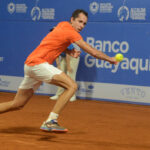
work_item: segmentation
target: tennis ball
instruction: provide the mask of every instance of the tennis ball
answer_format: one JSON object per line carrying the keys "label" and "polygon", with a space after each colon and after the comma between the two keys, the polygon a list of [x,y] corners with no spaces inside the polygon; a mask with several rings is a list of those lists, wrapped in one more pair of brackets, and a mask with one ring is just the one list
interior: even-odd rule
{"label": "tennis ball", "polygon": [[115,57],[116,61],[121,62],[123,60],[124,56],[120,53],[116,54]]}

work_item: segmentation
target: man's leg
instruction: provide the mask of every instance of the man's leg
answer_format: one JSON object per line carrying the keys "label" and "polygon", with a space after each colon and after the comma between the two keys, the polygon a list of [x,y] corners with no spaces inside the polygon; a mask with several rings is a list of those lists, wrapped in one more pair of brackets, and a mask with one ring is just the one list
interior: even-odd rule
{"label": "man's leg", "polygon": [[46,121],[43,123],[40,129],[44,130],[44,131],[61,132],[65,132],[69,131],[65,128],[58,125],[57,120],[58,117],[61,111],[63,110],[67,103],[75,92],[77,88],[77,84],[68,76],[64,73],[62,73],[60,74],[54,75],[50,83],[50,84],[54,84],[58,86],[60,86],[64,88],[64,91],[59,97],[50,114]]}
{"label": "man's leg", "polygon": [[[56,94],[54,96],[50,97],[50,99],[54,100],[58,99],[60,95],[64,92],[64,88],[63,88],[59,86],[58,86]],[[60,68],[65,74],[66,72],[66,58],[61,56],[60,64]]]}
{"label": "man's leg", "polygon": [[[67,71],[67,75],[73,80],[76,81],[76,75],[79,63],[80,57],[76,58],[70,56],[70,67],[72,68],[72,72]],[[76,95],[75,94],[71,97],[70,101],[72,101],[72,102],[76,100]]]}
{"label": "man's leg", "polygon": [[[60,63],[60,68],[65,74],[66,72],[66,58],[64,57],[62,57]],[[59,96],[64,92],[64,88],[63,88],[59,86],[57,90],[56,95]]]}
{"label": "man's leg", "polygon": [[28,101],[32,96],[33,94],[33,89],[19,89],[14,99],[14,100],[7,102],[1,103],[0,106],[0,113],[3,113],[11,111],[18,110],[22,108],[23,108],[23,107]]}
{"label": "man's leg", "polygon": [[68,76],[64,73],[62,73],[58,75],[55,75],[52,79],[50,83],[53,84],[63,87],[65,89],[64,91],[59,97],[52,111],[53,112],[57,113],[58,114],[59,114],[66,104],[74,94],[77,89],[77,84]]}
{"label": "man's leg", "polygon": [[27,103],[34,93],[35,90],[40,86],[42,82],[30,77],[30,76],[26,74],[27,71],[27,74],[29,69],[28,69],[26,65],[25,68],[25,75],[23,80],[20,85],[16,94],[16,95],[13,100],[8,102],[2,103],[0,105],[0,113],[8,112],[11,111],[18,110],[22,108],[23,108],[23,106]]}

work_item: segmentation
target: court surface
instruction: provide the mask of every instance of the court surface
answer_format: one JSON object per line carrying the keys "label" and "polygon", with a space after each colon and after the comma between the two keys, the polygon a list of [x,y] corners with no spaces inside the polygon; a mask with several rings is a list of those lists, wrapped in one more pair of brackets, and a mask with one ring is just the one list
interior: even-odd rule
{"label": "court surface", "polygon": [[[39,129],[43,121],[47,119],[48,115],[52,108],[55,103],[55,101],[50,100],[48,96],[35,95],[23,109],[19,111],[11,112],[0,115],[0,150],[150,150],[150,106],[144,106],[131,104],[117,103],[98,101],[82,100],[78,100],[74,102],[69,102],[66,107],[63,111],[58,121],[63,126],[67,127],[69,130],[69,132],[65,134],[60,134],[43,132]],[[15,93],[6,93],[0,92],[0,102],[4,102],[13,99]]]}

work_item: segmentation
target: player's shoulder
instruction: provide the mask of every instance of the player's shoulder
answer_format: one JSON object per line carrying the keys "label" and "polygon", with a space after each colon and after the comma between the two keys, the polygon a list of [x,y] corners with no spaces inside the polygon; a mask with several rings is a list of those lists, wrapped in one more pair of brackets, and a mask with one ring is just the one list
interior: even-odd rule
{"label": "player's shoulder", "polygon": [[61,21],[63,22],[59,22],[58,25],[59,26],[63,27],[68,26],[70,26],[70,23],[67,21]]}

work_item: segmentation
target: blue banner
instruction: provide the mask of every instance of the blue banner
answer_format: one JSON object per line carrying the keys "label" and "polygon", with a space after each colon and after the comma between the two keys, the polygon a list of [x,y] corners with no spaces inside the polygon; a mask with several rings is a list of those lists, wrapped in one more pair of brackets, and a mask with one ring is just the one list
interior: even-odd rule
{"label": "blue banner", "polygon": [[81,0],[70,0],[72,1],[66,0],[57,0],[53,1],[47,0],[41,1],[43,0],[1,0],[0,3],[0,11],[1,9],[0,18],[2,20],[10,20],[31,21],[56,21],[69,20],[71,15],[73,11],[74,10],[79,8],[84,9],[89,13],[89,21],[96,22],[94,21],[103,22],[150,22],[150,17],[149,0],[131,0],[112,0],[93,0],[89,1],[85,0],[79,1]]}
{"label": "blue banner", "polygon": [[[111,56],[115,56],[118,52],[124,54],[124,60],[116,65],[112,65],[107,62],[100,60],[94,58],[82,50],[80,62],[77,74],[77,79],[79,87],[77,94],[81,98],[114,100],[147,103],[149,103],[150,96],[149,92],[150,88],[149,85],[150,81],[149,77],[150,71],[150,57],[149,53],[150,41],[150,8],[149,10],[150,0],[133,0],[135,1],[127,0],[93,0],[89,1],[85,0],[82,1],[78,0],[57,0],[53,1],[47,0],[1,0],[0,3],[0,50],[0,90],[9,91],[16,91],[24,75],[23,65],[26,58],[38,45],[43,38],[49,31],[53,27],[60,21],[69,20],[73,11],[79,8],[86,10],[89,15],[89,19],[85,28],[81,33],[85,41],[95,48]],[[56,88],[43,84],[37,92],[47,94],[54,94]]]}
{"label": "blue banner", "polygon": [[[149,80],[150,66],[150,60],[149,49],[150,37],[149,24],[128,24],[106,23],[89,23],[85,29],[83,34],[87,43],[99,50],[102,51],[110,56],[114,56],[118,53],[122,53],[125,57],[124,60],[117,65],[112,65],[102,60],[98,60],[94,58],[88,54],[82,54],[82,60],[80,66],[82,69],[78,71],[80,75],[78,79],[82,81],[93,81],[113,83],[130,84],[145,86],[149,86],[150,78]],[[82,74],[82,71],[87,72],[89,77],[85,78],[85,74]]]}

